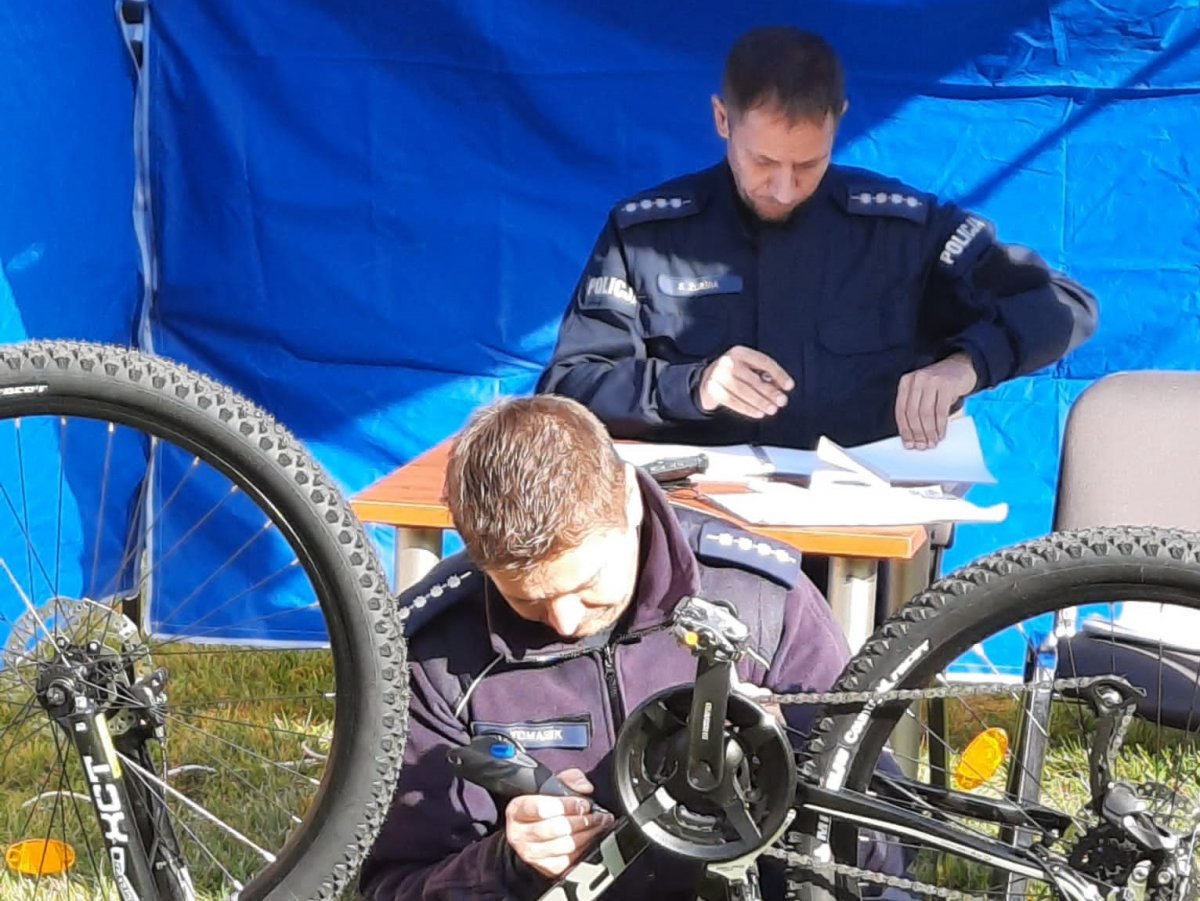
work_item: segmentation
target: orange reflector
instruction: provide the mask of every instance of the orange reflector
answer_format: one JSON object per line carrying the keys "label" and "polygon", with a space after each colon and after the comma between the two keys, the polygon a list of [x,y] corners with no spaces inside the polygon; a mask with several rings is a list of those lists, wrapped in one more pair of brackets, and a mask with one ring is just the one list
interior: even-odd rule
{"label": "orange reflector", "polygon": [[9,868],[26,876],[49,876],[62,874],[75,864],[76,852],[70,844],[53,839],[28,839],[9,846],[5,853],[6,862]]}
{"label": "orange reflector", "polygon": [[1004,728],[994,727],[987,729],[972,739],[962,753],[954,772],[955,787],[962,790],[972,790],[985,782],[992,777],[1002,764],[1008,749],[1008,737]]}
{"label": "orange reflector", "polygon": [[693,631],[688,631],[683,636],[685,644],[689,647],[696,647],[699,642],[699,635]]}

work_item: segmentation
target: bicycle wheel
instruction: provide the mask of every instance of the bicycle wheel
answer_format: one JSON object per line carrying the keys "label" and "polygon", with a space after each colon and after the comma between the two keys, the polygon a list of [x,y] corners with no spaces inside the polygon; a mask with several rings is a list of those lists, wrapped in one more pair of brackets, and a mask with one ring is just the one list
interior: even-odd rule
{"label": "bicycle wheel", "polygon": [[406,726],[407,688],[404,649],[384,577],[361,527],[328,476],[284,429],[232,390],[169,361],[114,347],[54,342],[0,347],[0,837],[7,865],[0,874],[0,897],[122,897],[280,899],[335,897],[353,878],[390,804]]}
{"label": "bicycle wheel", "polygon": [[[1099,886],[1097,898],[1126,889],[1161,901],[1197,897],[1194,870],[1197,826],[1200,822],[1200,657],[1200,609],[1200,535],[1138,527],[1060,533],[993,554],[943,579],[892,617],[850,662],[834,692],[867,692],[872,700],[827,709],[815,727],[801,768],[804,779],[839,796],[803,811],[786,843],[793,855],[788,889],[795,898],[886,896],[1065,897],[1064,884],[1078,876]],[[916,829],[904,830],[874,814],[884,802],[919,818]],[[1122,625],[1132,613],[1159,624],[1157,636],[1133,638]],[[1173,851],[1152,850],[1155,829],[1176,837]],[[1033,866],[1015,869],[988,849],[1019,854]],[[933,824],[950,828],[951,845],[928,839]],[[837,809],[842,800],[862,800],[855,820]],[[887,699],[886,691],[921,689],[924,696]],[[1121,802],[1128,819],[1113,815]]]}

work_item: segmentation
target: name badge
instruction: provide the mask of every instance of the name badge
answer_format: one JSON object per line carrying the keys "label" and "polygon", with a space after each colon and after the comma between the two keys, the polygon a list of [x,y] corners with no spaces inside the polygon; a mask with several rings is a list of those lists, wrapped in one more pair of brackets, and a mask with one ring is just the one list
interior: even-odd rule
{"label": "name badge", "polygon": [[720,275],[711,275],[684,277],[661,274],[657,276],[657,286],[663,294],[673,297],[696,297],[714,294],[725,294],[740,293],[743,288],[743,278],[733,272]]}
{"label": "name badge", "polygon": [[583,719],[510,723],[501,723],[477,721],[471,723],[470,729],[473,736],[485,734],[499,734],[510,738],[530,750],[546,748],[575,749],[585,749],[590,745],[591,729],[591,717]]}

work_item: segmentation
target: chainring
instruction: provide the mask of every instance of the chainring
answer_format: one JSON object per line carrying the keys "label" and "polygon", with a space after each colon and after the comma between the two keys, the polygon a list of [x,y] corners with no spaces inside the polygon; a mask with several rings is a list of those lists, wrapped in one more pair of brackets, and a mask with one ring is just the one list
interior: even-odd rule
{"label": "chainring", "polygon": [[693,695],[692,686],[680,686],[655,694],[630,714],[622,728],[614,752],[614,779],[623,810],[631,816],[653,797],[670,797],[671,806],[639,825],[647,840],[687,859],[711,862],[731,861],[764,847],[788,819],[794,800],[796,780],[795,753],[776,718],[753,700],[736,693],[730,695],[725,726],[726,765],[723,786],[729,803],[714,803],[713,797],[690,788],[685,777],[688,748],[687,719]]}

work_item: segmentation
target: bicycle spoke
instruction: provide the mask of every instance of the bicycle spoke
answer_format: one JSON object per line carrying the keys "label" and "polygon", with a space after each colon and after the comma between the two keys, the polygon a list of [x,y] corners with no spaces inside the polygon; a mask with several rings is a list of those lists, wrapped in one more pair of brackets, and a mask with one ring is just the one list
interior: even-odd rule
{"label": "bicycle spoke", "polygon": [[315,786],[319,785],[320,781],[276,761],[271,760],[263,755],[228,740],[204,731],[182,719],[175,719],[176,724],[188,730],[213,740],[267,766]]}
{"label": "bicycle spoke", "polygon": [[59,445],[56,512],[55,557],[54,577],[52,589],[54,596],[59,596],[60,579],[61,573],[63,515],[65,476],[65,461],[67,453],[67,433],[65,417],[60,417],[58,421],[59,425]]}
{"label": "bicycle spoke", "polygon": [[192,719],[204,720],[227,725],[241,726],[247,728],[267,732],[274,735],[284,735],[297,736],[309,739],[314,737],[309,733],[298,730],[282,728],[277,726],[267,726],[249,721],[233,719],[206,714],[194,713],[182,713],[174,708],[167,712],[169,717],[179,717],[185,720]]}
{"label": "bicycle spoke", "polygon": [[253,535],[238,548],[223,562],[221,566],[214,570],[187,595],[183,598],[169,611],[160,617],[163,622],[169,622],[179,610],[186,609],[187,605],[220,575],[225,572],[261,537],[269,532],[275,524],[268,519],[263,524]]}
{"label": "bicycle spoke", "polygon": [[115,423],[109,423],[106,432],[106,441],[96,520],[97,524],[96,534],[93,547],[91,578],[87,592],[88,597],[94,595],[96,577],[99,570],[100,551],[102,545],[103,527],[106,518],[104,514],[111,471],[111,462],[114,436],[116,431]]}
{"label": "bicycle spoke", "polygon": [[128,755],[118,752],[119,758],[149,783],[160,789],[161,793],[157,797],[160,802],[165,803],[167,794],[180,802],[190,810],[220,829],[260,856],[267,863],[275,861],[275,855],[263,849],[237,830],[203,808],[132,760]]}

